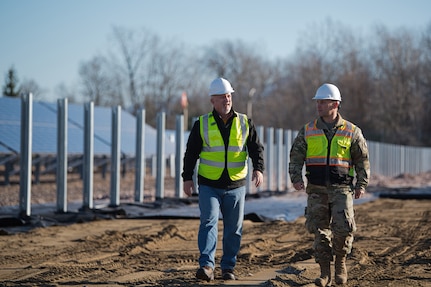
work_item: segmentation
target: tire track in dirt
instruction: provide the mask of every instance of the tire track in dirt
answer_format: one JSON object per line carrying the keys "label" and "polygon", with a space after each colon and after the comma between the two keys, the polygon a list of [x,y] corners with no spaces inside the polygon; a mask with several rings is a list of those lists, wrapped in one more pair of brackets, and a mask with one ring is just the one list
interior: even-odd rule
{"label": "tire track in dirt", "polygon": [[[216,281],[207,284],[196,280],[195,275],[198,263],[197,232],[200,220],[138,220],[117,219],[113,220],[100,220],[67,226],[54,226],[36,229],[24,234],[5,235],[0,237],[0,286],[11,286],[128,286],[179,287],[208,285],[213,286],[228,286],[221,279],[221,271],[216,267]],[[358,226],[352,252],[348,260],[349,280],[345,287],[389,286],[394,287],[427,287],[431,281],[431,207],[430,201],[381,199],[355,206]],[[294,222],[255,222],[245,220],[242,245],[235,271],[242,282],[251,282],[256,274],[274,276],[259,286],[274,287],[310,286],[318,275],[318,266],[314,261],[311,249],[314,238],[305,229],[303,216]],[[221,257],[221,245],[216,252],[217,265]],[[219,231],[220,240],[223,227],[220,222]]]}

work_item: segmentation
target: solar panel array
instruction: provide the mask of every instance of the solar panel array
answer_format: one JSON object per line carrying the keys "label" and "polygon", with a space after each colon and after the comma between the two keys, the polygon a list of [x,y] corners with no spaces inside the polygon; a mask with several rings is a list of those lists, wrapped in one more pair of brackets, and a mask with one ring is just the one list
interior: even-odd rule
{"label": "solar panel array", "polygon": [[[56,154],[57,150],[57,103],[39,102],[33,101],[33,133],[32,152],[35,154]],[[0,97],[0,153],[7,154],[20,152],[21,115],[21,98]],[[111,151],[111,132],[112,108],[94,106],[94,155],[110,155]],[[74,104],[68,104],[68,154],[82,154],[84,142],[84,105]],[[121,112],[121,152],[130,157],[134,157],[136,149],[136,118],[131,114],[123,110]],[[157,136],[157,130],[150,126],[145,124],[145,153],[146,157],[156,154]],[[175,143],[165,139],[165,153],[170,154],[175,153]]]}

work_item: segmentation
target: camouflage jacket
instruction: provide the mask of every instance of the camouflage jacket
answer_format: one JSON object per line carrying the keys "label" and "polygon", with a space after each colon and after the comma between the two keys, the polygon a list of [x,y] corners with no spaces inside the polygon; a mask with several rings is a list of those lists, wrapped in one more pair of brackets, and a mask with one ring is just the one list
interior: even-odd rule
{"label": "camouflage jacket", "polygon": [[[365,190],[368,184],[370,175],[370,169],[368,149],[366,141],[360,128],[356,127],[353,135],[351,148],[350,149],[351,156],[356,175],[355,189],[361,189]],[[302,170],[305,162],[307,149],[307,144],[304,136],[305,132],[305,124],[299,132],[293,143],[290,153],[289,171],[292,183],[296,183],[302,181]],[[343,121],[342,115],[338,114],[338,119],[333,129],[329,130],[324,121],[320,118],[317,119],[317,128],[324,130],[329,142],[335,133],[336,129],[342,125]]]}

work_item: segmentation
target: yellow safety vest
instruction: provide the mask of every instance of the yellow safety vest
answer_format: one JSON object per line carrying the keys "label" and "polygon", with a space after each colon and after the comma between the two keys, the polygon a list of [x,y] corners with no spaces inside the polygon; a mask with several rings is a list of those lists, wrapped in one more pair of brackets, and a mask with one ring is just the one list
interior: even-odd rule
{"label": "yellow safety vest", "polygon": [[247,161],[248,155],[246,149],[246,143],[249,133],[249,128],[247,116],[243,114],[237,113],[237,116],[233,118],[231,128],[228,147],[226,148],[222,136],[212,113],[210,113],[199,117],[200,125],[200,133],[203,143],[203,147],[200,156],[198,174],[211,180],[218,180],[221,176],[224,169],[227,168],[230,179],[234,181],[244,179],[247,174]]}
{"label": "yellow safety vest", "polygon": [[335,133],[329,145],[328,140],[323,130],[316,128],[317,120],[316,120],[305,125],[305,139],[307,143],[307,149],[305,162],[307,171],[306,175],[310,183],[320,185],[324,185],[328,182],[332,184],[351,184],[354,175],[354,171],[350,151],[352,141],[353,133],[356,127],[355,125],[347,121],[343,120],[343,124]]}

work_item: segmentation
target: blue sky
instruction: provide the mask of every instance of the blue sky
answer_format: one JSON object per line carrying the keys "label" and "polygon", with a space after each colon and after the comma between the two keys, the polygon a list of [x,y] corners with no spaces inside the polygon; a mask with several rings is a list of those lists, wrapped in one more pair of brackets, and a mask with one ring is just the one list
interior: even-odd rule
{"label": "blue sky", "polygon": [[431,0],[368,0],[354,1],[330,0],[326,1],[310,0],[222,0],[216,1],[194,0],[22,0],[0,0],[0,70],[2,77],[0,82],[3,87],[5,73],[12,65],[16,69],[20,81],[33,79],[53,98],[55,89],[60,83],[70,87],[78,82],[78,68],[81,63],[107,51],[109,44],[108,37],[111,33],[113,25],[131,29],[147,28],[164,40],[177,40],[193,47],[206,46],[218,40],[242,40],[247,43],[254,44],[263,49],[269,58],[288,57],[293,53],[300,35],[313,25],[322,23],[329,18],[361,33],[365,33],[380,23],[391,29],[402,27],[423,30],[431,21]]}

